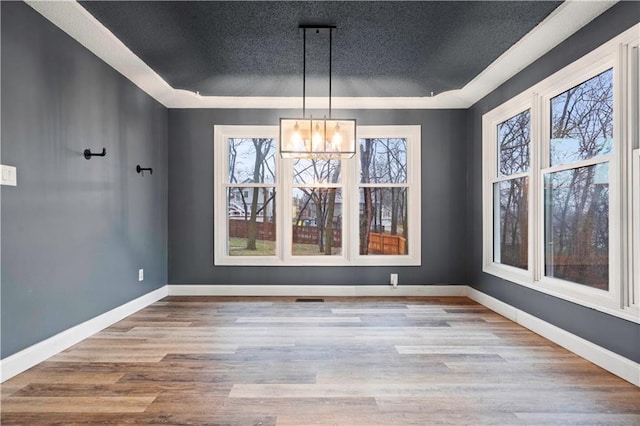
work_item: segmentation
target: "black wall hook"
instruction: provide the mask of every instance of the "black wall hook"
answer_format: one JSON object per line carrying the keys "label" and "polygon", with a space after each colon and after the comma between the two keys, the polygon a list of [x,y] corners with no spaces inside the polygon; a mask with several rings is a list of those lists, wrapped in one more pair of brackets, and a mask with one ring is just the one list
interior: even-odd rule
{"label": "black wall hook", "polygon": [[106,156],[106,148],[103,147],[103,149],[101,153],[92,153],[89,149],[85,149],[84,151],[84,155],[85,159],[89,160],[92,156],[98,156],[102,157]]}
{"label": "black wall hook", "polygon": [[143,175],[144,177],[144,171],[149,171],[151,175],[153,173],[152,168],[143,168],[139,165],[137,165],[136,168],[136,172]]}

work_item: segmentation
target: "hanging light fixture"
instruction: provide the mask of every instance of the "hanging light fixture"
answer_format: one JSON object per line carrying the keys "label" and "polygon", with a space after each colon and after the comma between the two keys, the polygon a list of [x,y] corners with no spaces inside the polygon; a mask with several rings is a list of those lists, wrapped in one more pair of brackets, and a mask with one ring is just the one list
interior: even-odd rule
{"label": "hanging light fixture", "polygon": [[[331,115],[332,111],[331,95],[332,71],[332,33],[336,26],[299,25],[299,28],[303,30],[303,99],[302,118],[280,118],[280,153],[283,158],[350,158],[356,153],[356,119],[333,119]],[[314,29],[317,33],[322,29],[329,29],[329,76],[328,119],[326,116],[321,119],[306,116],[306,29]]]}

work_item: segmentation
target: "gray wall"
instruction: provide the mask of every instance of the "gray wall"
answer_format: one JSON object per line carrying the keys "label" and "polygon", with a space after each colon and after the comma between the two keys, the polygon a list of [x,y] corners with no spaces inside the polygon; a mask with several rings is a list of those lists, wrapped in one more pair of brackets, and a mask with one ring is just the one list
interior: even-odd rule
{"label": "gray wall", "polygon": [[640,325],[559,299],[498,278],[482,272],[482,149],[481,126],[482,115],[607,41],[640,20],[640,2],[623,2],[618,4],[573,36],[480,101],[469,110],[468,119],[469,133],[468,159],[469,185],[468,196],[469,264],[468,269],[470,286],[568,331],[635,361],[640,363]]}
{"label": "gray wall", "polygon": [[398,111],[334,111],[334,117],[355,117],[360,125],[408,124],[422,125],[422,266],[416,267],[233,267],[213,266],[213,125],[236,124],[277,125],[279,118],[299,115],[300,111],[248,110],[169,110],[169,171],[171,178],[169,184],[169,284],[228,284],[281,285],[311,284],[354,285],[388,285],[390,272],[398,272],[401,285],[420,284],[465,284],[465,206],[465,172],[466,110]]}
{"label": "gray wall", "polygon": [[[164,285],[167,281],[167,110],[22,2],[1,2],[1,119],[2,163],[17,166],[18,187],[1,186],[1,354],[3,358]],[[85,160],[82,154],[85,148],[99,151],[106,146],[107,157]],[[153,169],[153,175],[142,177],[134,172],[137,163]],[[145,268],[145,279],[141,284],[137,280],[138,268]]]}

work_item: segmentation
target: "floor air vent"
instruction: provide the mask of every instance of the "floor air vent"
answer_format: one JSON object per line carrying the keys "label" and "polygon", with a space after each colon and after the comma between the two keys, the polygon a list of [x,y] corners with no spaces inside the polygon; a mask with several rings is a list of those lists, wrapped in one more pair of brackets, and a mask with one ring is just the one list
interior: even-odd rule
{"label": "floor air vent", "polygon": [[299,298],[294,301],[299,302],[308,302],[323,303],[325,299],[321,298]]}

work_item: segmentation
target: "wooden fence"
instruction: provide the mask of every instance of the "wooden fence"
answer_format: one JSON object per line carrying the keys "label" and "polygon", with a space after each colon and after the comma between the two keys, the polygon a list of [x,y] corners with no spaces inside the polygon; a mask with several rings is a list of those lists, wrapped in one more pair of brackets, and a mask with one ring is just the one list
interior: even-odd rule
{"label": "wooden fence", "polygon": [[[250,221],[247,221],[239,219],[232,219],[228,221],[229,223],[229,236],[239,238],[248,238],[249,226]],[[262,240],[275,241],[276,237],[276,232],[275,223],[265,222],[257,222],[257,239]]]}
{"label": "wooden fence", "polygon": [[[293,242],[303,244],[318,244],[319,232],[317,226],[293,226]],[[239,238],[248,238],[249,226],[250,222],[240,219],[232,219],[228,221],[229,223],[229,236]],[[275,241],[276,229],[274,223],[264,222],[256,222],[257,234],[257,239],[262,240]],[[341,230],[333,228],[333,242],[332,247],[341,247],[342,244],[341,239],[342,235]]]}
{"label": "wooden fence", "polygon": [[[310,244],[318,244],[319,232],[318,228],[314,226],[293,226],[293,243]],[[342,246],[341,237],[342,236],[341,229],[337,229],[333,228],[333,236],[332,247],[338,247],[338,248]]]}
{"label": "wooden fence", "polygon": [[[556,254],[553,256],[552,263],[555,265],[586,265],[590,266],[603,265],[609,265],[609,255],[588,255],[584,256],[570,255],[560,255]],[[552,259],[547,259],[548,262]]]}
{"label": "wooden fence", "polygon": [[608,290],[609,284],[609,257],[606,255],[598,255],[593,254],[585,256],[569,255],[555,255],[552,263],[548,258],[545,266],[546,272],[552,276],[569,281],[583,284],[591,287]]}
{"label": "wooden fence", "polygon": [[[377,233],[370,233],[369,246],[369,254],[404,255],[407,253],[406,246],[406,239],[400,236]],[[293,226],[293,242],[303,244],[318,244],[319,232],[317,226]],[[228,221],[229,223],[229,236],[239,238],[248,238],[249,225],[249,221],[238,219],[232,219]],[[257,234],[257,239],[262,240],[275,241],[276,235],[275,223],[265,222],[256,222]],[[341,247],[342,243],[341,239],[342,235],[341,229],[333,228],[333,247]]]}
{"label": "wooden fence", "polygon": [[376,233],[370,233],[369,238],[369,244],[368,248],[369,254],[401,255],[406,255],[406,239],[400,236]]}

